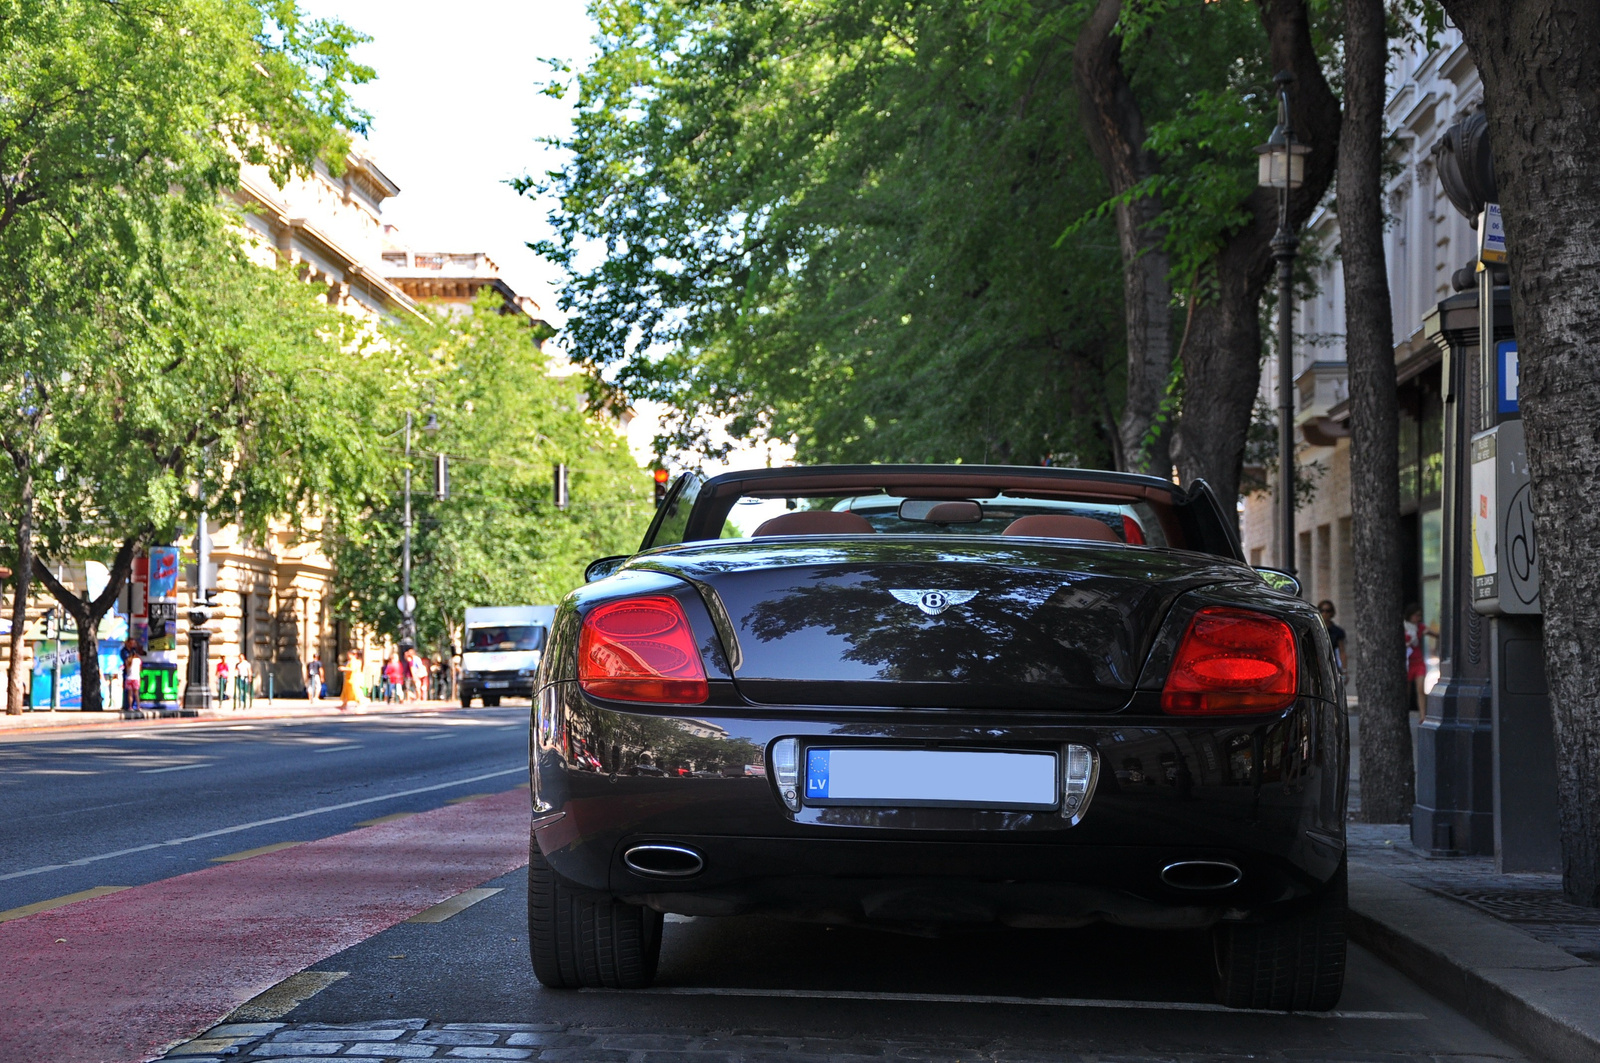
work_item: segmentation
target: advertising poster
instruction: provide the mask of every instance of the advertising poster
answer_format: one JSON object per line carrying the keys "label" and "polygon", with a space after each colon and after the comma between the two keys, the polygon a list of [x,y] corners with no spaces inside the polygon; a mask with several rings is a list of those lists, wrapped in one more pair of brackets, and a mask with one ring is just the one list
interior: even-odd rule
{"label": "advertising poster", "polygon": [[179,551],[176,546],[151,547],[148,557],[149,574],[148,579],[148,599],[153,602],[171,600],[175,601],[179,568]]}
{"label": "advertising poster", "polygon": [[129,634],[143,652],[148,649],[148,558],[140,556],[134,559],[130,583]]}
{"label": "advertising poster", "polygon": [[[79,650],[74,640],[67,640],[59,647],[54,639],[38,643],[32,669],[29,704],[34,710],[49,710],[51,702],[52,666],[60,654],[61,695],[58,705],[63,709],[82,709],[82,676]],[[114,694],[121,681],[120,638],[99,640],[99,659],[101,674],[102,707],[111,708],[117,704]]]}
{"label": "advertising poster", "polygon": [[177,711],[179,686],[177,668],[178,613],[177,586],[180,568],[179,548],[174,545],[153,547],[148,552],[147,622],[148,632],[148,651],[144,654],[140,680],[140,701],[142,707],[160,712]]}

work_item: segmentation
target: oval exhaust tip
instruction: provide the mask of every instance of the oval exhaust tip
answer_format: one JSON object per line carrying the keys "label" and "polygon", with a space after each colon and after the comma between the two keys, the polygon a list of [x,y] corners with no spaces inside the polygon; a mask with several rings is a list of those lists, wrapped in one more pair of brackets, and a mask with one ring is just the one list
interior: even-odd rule
{"label": "oval exhaust tip", "polygon": [[662,843],[650,843],[633,846],[624,852],[623,861],[628,868],[639,874],[653,877],[682,878],[698,874],[704,867],[704,858],[693,849],[678,845]]}
{"label": "oval exhaust tip", "polygon": [[1162,881],[1175,888],[1189,890],[1218,890],[1232,887],[1241,881],[1242,873],[1236,865],[1225,861],[1194,860],[1174,862],[1163,868],[1160,874]]}

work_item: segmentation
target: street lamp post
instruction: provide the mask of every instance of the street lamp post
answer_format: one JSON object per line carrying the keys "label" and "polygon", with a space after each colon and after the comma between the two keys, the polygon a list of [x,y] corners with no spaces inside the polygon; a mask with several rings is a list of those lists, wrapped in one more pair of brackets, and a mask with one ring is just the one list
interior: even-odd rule
{"label": "street lamp post", "polygon": [[1284,70],[1273,78],[1278,91],[1279,119],[1268,141],[1257,148],[1260,186],[1278,190],[1279,225],[1270,246],[1277,265],[1278,289],[1279,444],[1277,497],[1279,522],[1278,567],[1293,574],[1295,567],[1295,489],[1293,423],[1293,266],[1300,243],[1290,222],[1290,195],[1304,183],[1305,156],[1310,153],[1310,146],[1297,142],[1290,117],[1290,89],[1295,77]]}
{"label": "street lamp post", "polygon": [[[415,646],[415,627],[414,616],[416,603],[411,594],[411,543],[413,522],[411,501],[412,475],[411,467],[413,416],[409,410],[406,415],[405,436],[404,501],[402,572],[402,593],[397,604],[402,615],[401,634],[401,647]],[[440,427],[436,413],[430,412],[429,417],[422,430],[430,435],[436,434]]]}

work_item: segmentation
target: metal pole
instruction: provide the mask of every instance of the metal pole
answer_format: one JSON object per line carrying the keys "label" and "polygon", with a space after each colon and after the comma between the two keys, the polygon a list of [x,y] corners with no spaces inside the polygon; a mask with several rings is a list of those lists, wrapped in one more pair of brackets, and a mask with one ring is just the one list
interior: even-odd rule
{"label": "metal pole", "polygon": [[50,711],[54,712],[59,711],[60,704],[61,659],[62,649],[62,622],[59,609],[54,609],[51,613],[54,630],[54,650],[51,669],[52,677]]}
{"label": "metal pole", "polygon": [[[1279,552],[1278,567],[1291,573],[1295,572],[1295,483],[1293,367],[1293,266],[1299,242],[1291,227],[1289,204],[1291,192],[1287,178],[1290,162],[1286,160],[1285,183],[1279,198],[1279,226],[1270,246],[1278,268],[1279,455],[1278,460]],[[1295,140],[1289,118],[1289,97],[1286,85],[1280,96],[1280,122],[1291,148]]]}
{"label": "metal pole", "polygon": [[[405,435],[404,506],[404,530],[402,572],[402,601],[409,603],[410,597],[412,513],[411,504],[411,438],[413,422],[412,414],[408,411],[406,416]],[[408,608],[402,611],[402,641],[411,637],[411,612]]]}

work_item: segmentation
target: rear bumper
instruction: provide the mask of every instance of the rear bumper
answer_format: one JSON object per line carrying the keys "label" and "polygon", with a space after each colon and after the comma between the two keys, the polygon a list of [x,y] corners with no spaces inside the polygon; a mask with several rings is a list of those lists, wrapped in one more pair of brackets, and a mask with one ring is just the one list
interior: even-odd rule
{"label": "rear bumper", "polygon": [[470,679],[464,676],[458,679],[458,691],[463,698],[481,697],[486,694],[492,696],[533,697],[536,679],[529,677],[519,677],[515,671],[504,673],[486,672],[475,673]]}
{"label": "rear bumper", "polygon": [[[1277,717],[1227,722],[1030,714],[769,710],[691,719],[642,714],[592,702],[564,682],[542,690],[535,715],[534,784],[538,802],[536,841],[557,874],[578,886],[683,915],[765,911],[832,922],[923,923],[999,922],[1025,926],[1068,926],[1099,920],[1134,926],[1189,927],[1260,915],[1311,896],[1333,875],[1342,858],[1347,733],[1341,710],[1309,699]],[[784,808],[765,762],[772,741],[789,736],[832,743],[890,741],[955,747],[980,742],[1034,748],[1078,742],[1095,748],[1101,769],[1088,810],[1074,827],[1058,813],[939,809]],[[673,879],[641,873],[623,859],[630,848],[647,842],[683,846],[704,860],[699,873]],[[1163,869],[1179,861],[1209,861],[1238,867],[1238,883],[1224,888],[1185,889],[1163,880]]]}

